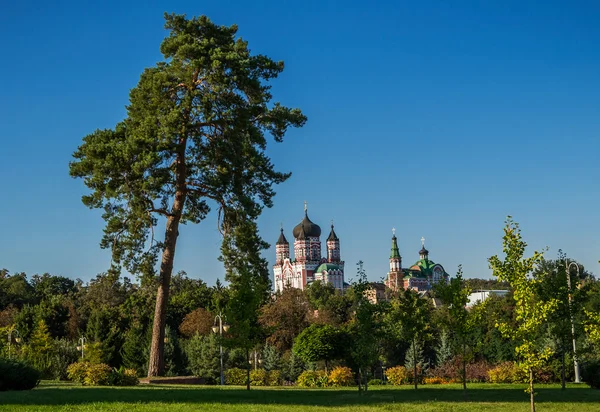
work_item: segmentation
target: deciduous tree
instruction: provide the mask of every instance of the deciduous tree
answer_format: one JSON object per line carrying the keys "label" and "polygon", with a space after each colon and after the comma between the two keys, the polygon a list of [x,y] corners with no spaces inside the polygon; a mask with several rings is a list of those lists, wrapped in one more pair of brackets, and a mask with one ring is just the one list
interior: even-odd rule
{"label": "deciduous tree", "polygon": [[540,280],[530,276],[543,259],[543,252],[534,251],[532,257],[524,257],[527,244],[522,239],[519,225],[508,216],[504,230],[503,243],[504,261],[496,255],[489,258],[489,263],[494,275],[501,281],[507,281],[514,292],[515,308],[515,324],[498,323],[497,326],[503,335],[509,337],[517,342],[515,351],[521,368],[528,373],[531,412],[535,412],[534,371],[542,366],[552,354],[551,348],[541,344],[538,339],[542,328],[550,315],[557,307],[556,298],[544,301],[535,294]]}

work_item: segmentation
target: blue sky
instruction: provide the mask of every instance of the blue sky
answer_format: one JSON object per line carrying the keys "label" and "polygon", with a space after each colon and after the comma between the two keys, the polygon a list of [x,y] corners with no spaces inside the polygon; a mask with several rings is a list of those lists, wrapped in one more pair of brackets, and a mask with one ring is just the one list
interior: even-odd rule
{"label": "blue sky", "polygon": [[[274,245],[282,222],[288,239],[303,214],[303,202],[308,200],[310,217],[327,233],[330,220],[334,219],[348,278],[355,277],[355,262],[363,259],[369,278],[377,281],[387,273],[392,226],[396,227],[404,265],[417,260],[422,235],[432,258],[453,275],[461,262],[467,277],[489,277],[487,258],[501,251],[502,225],[507,214],[514,216],[532,250],[548,247],[547,257],[554,258],[559,248],[600,275],[600,190],[600,99],[600,6],[594,1],[512,1],[326,2],[203,1],[5,2],[0,13],[0,160],[0,267],[31,274],[47,272],[87,280],[109,267],[109,253],[98,248],[103,226],[99,212],[86,209],[79,200],[86,187],[68,176],[68,162],[83,137],[98,128],[113,127],[125,114],[129,89],[135,86],[143,69],[160,61],[159,44],[164,36],[163,11],[207,16],[220,25],[239,24],[239,33],[254,51],[286,62],[286,70],[274,83],[274,99],[303,110],[310,120],[303,129],[290,131],[284,143],[270,145],[269,152],[278,169],[293,172],[292,178],[278,188],[274,208],[265,211],[259,222],[262,236]],[[204,223],[182,228],[174,267],[211,284],[224,273],[218,258],[220,241],[214,213]],[[273,262],[274,248],[265,255]]]}

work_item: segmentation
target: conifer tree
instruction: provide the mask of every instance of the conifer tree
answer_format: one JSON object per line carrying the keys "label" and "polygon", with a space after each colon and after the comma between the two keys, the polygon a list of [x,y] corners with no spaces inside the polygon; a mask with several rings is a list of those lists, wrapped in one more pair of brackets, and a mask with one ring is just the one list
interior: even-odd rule
{"label": "conifer tree", "polygon": [[[103,209],[106,222],[101,247],[111,248],[115,265],[123,265],[132,273],[153,276],[160,260],[148,376],[162,375],[164,368],[164,339],[167,304],[180,224],[198,223],[206,218],[212,206],[219,208],[219,229],[226,234],[232,224],[227,219],[256,220],[263,208],[272,206],[273,186],[286,180],[290,174],[277,172],[265,153],[268,135],[281,142],[289,127],[301,127],[307,118],[299,111],[273,102],[268,81],[277,77],[283,70],[283,62],[276,62],[266,56],[251,54],[247,42],[237,36],[237,26],[228,27],[215,25],[205,16],[188,19],[185,15],[165,14],[165,28],[170,32],[159,47],[165,60],[144,70],[136,87],[131,90],[126,119],[110,130],[98,130],[85,137],[70,166],[71,175],[82,179],[92,192],[81,199],[87,207]],[[156,239],[154,229],[160,222],[165,224],[164,237]]]}

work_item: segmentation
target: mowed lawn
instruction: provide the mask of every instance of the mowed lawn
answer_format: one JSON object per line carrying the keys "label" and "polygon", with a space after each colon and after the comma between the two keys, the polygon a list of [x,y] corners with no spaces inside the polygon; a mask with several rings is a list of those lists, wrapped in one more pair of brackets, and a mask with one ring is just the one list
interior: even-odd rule
{"label": "mowed lawn", "polygon": [[[0,411],[147,411],[166,412],[189,411],[254,411],[258,412],[279,411],[420,411],[502,411],[513,412],[529,410],[529,397],[524,391],[524,385],[471,384],[466,400],[459,385],[424,385],[416,391],[409,386],[396,387],[388,386],[372,387],[367,395],[359,395],[356,388],[331,389],[267,388],[253,388],[249,392],[240,387],[191,386],[183,385],[143,385],[123,388],[105,387],[84,387],[68,383],[44,382],[39,387],[31,391],[13,392],[0,392]],[[537,392],[537,408],[539,412],[548,411],[600,412],[600,390],[594,390],[585,385],[570,385],[565,392],[557,385],[539,385]]]}

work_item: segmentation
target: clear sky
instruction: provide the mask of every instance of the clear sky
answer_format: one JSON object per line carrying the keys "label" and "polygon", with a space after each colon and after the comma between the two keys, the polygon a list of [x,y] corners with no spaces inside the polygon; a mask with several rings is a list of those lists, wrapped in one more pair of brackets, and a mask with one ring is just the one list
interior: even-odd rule
{"label": "clear sky", "polygon": [[[0,267],[31,274],[47,272],[87,280],[109,267],[109,253],[98,248],[104,225],[99,212],[87,209],[79,200],[86,187],[69,177],[68,164],[82,137],[98,128],[112,127],[125,116],[129,89],[135,86],[143,69],[160,61],[159,44],[164,36],[163,11],[207,16],[220,25],[239,24],[239,33],[254,51],[286,62],[286,70],[274,84],[274,97],[286,105],[302,108],[309,120],[304,128],[290,132],[283,144],[272,144],[268,150],[278,169],[293,172],[292,178],[278,188],[274,208],[265,211],[259,222],[262,236],[274,246],[265,254],[273,264],[275,242],[282,222],[289,241],[292,229],[303,217],[303,202],[308,200],[309,216],[322,227],[325,239],[330,219],[334,219],[348,278],[355,277],[355,262],[363,259],[369,278],[377,281],[387,273],[392,226],[396,228],[404,265],[417,261],[422,235],[432,258],[453,275],[461,262],[467,277],[490,277],[486,258],[501,251],[502,225],[507,214],[514,216],[532,250],[549,247],[548,257],[555,258],[559,247],[598,275],[600,271],[600,163],[600,4],[595,1],[414,1],[410,2],[298,1],[101,1],[23,1],[2,2],[0,21]],[[182,227],[174,267],[211,284],[224,273],[218,258],[220,241],[214,213],[201,225]]]}

